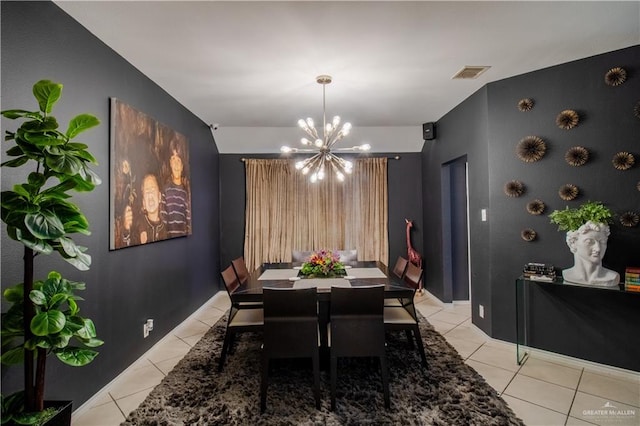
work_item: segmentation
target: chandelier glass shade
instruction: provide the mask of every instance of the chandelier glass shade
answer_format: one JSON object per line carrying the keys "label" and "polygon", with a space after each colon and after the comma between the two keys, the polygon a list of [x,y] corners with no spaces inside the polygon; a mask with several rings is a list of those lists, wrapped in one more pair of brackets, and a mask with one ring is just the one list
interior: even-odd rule
{"label": "chandelier glass shade", "polygon": [[370,145],[366,144],[344,148],[337,148],[333,146],[350,133],[352,125],[346,121],[342,126],[340,116],[334,116],[331,122],[326,122],[326,105],[325,88],[332,80],[331,76],[321,75],[316,78],[317,83],[323,85],[323,119],[322,136],[316,129],[312,118],[300,119],[298,124],[310,138],[303,137],[300,141],[304,148],[295,148],[287,146],[280,147],[283,153],[314,153],[310,157],[296,162],[295,167],[305,175],[309,175],[311,183],[324,179],[326,173],[334,172],[339,181],[343,181],[346,175],[352,172],[353,164],[349,161],[337,156],[333,152],[356,151],[366,151],[370,150]]}

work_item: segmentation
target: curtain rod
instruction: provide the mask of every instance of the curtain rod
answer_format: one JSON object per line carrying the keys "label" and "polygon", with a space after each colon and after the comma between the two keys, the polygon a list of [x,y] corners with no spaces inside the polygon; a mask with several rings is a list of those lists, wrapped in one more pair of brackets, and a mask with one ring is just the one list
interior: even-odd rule
{"label": "curtain rod", "polygon": [[[401,158],[401,156],[398,155],[394,156],[368,156],[364,158],[385,158],[395,160],[400,160]],[[240,161],[244,162],[250,158],[241,157],[240,160]],[[258,158],[261,159],[265,159],[263,158]],[[268,159],[272,159],[274,158],[270,158]],[[282,158],[277,158],[280,159]]]}

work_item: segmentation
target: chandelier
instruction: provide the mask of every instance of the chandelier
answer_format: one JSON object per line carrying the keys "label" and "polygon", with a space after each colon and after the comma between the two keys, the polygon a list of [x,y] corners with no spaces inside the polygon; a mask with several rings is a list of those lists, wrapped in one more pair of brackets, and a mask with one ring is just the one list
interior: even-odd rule
{"label": "chandelier", "polygon": [[340,117],[335,115],[330,123],[326,123],[326,106],[325,91],[326,85],[332,82],[331,76],[325,75],[316,76],[316,82],[323,86],[323,124],[321,137],[316,129],[312,118],[300,119],[298,124],[307,134],[311,139],[304,137],[300,140],[301,144],[311,148],[294,148],[287,146],[280,147],[283,153],[303,153],[307,152],[315,154],[303,160],[296,162],[295,167],[305,175],[310,174],[310,181],[314,182],[325,179],[325,171],[334,171],[338,180],[343,181],[346,175],[352,172],[353,164],[349,161],[335,155],[334,152],[341,151],[366,151],[370,150],[370,145],[366,144],[344,148],[334,148],[335,144],[349,134],[352,125],[347,122],[340,126]]}

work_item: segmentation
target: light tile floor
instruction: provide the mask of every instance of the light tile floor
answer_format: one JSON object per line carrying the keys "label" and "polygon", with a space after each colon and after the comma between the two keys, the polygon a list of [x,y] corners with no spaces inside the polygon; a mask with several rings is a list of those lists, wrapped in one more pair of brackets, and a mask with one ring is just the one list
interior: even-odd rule
{"label": "light tile floor", "polygon": [[[491,339],[471,324],[470,304],[445,305],[427,293],[416,298],[416,307],[474,369],[498,392],[525,424],[530,426],[595,425],[640,426],[640,375],[561,356],[535,351],[519,366],[516,361],[515,345]],[[221,291],[132,365],[127,370],[75,412],[72,419],[72,426],[109,426],[118,425],[125,420],[126,415],[137,407],[149,393],[230,306],[227,294]]]}

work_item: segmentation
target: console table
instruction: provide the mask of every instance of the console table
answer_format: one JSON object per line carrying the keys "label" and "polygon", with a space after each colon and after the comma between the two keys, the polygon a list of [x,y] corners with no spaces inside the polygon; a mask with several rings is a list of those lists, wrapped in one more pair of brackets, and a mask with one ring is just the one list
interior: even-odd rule
{"label": "console table", "polygon": [[[575,307],[570,304],[571,296],[592,301],[602,300],[602,303],[615,303],[621,300],[628,304],[640,306],[640,292],[625,291],[623,283],[615,287],[599,287],[566,282],[560,277],[552,281],[541,281],[528,279],[521,276],[515,280],[516,289],[515,293],[516,301],[516,350],[517,362],[520,366],[528,355],[527,348],[538,348],[535,342],[531,342],[531,324],[536,318],[532,317],[531,307],[533,292],[543,292],[548,300],[555,302],[556,291],[563,290],[563,295],[568,296],[558,300],[556,304],[559,309],[574,310],[578,313],[570,312],[576,316],[585,314],[580,307]],[[575,333],[568,332],[573,324],[560,324],[559,330],[549,329],[548,333],[564,333],[567,340],[576,339]],[[541,349],[556,351],[545,347]],[[596,359],[596,362],[605,363]],[[568,356],[576,356],[574,353]],[[559,335],[558,339],[563,338]],[[548,324],[544,325],[549,328]]]}

